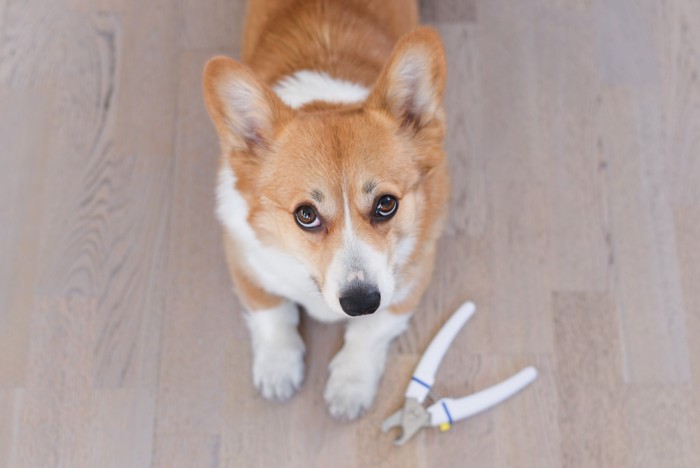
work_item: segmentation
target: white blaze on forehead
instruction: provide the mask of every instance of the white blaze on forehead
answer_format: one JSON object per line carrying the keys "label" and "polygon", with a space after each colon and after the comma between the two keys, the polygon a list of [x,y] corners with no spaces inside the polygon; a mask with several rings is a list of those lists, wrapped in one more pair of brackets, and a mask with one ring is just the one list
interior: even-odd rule
{"label": "white blaze on forehead", "polygon": [[362,247],[353,227],[348,197],[346,188],[343,191],[343,208],[344,216],[342,252],[345,271],[346,275],[344,279],[344,283],[350,283],[354,281],[365,281],[366,277],[364,270],[365,266],[361,256]]}
{"label": "white blaze on forehead", "polygon": [[352,103],[365,101],[369,93],[368,89],[358,84],[332,77],[326,73],[308,70],[301,70],[278,81],[273,87],[274,92],[288,105],[293,108],[297,108],[314,101],[321,101],[333,103]]}
{"label": "white blaze on forehead", "polygon": [[345,242],[352,242],[354,235],[352,226],[352,222],[349,205],[347,193],[347,189],[344,189],[343,192],[344,220],[344,230],[343,235]]}

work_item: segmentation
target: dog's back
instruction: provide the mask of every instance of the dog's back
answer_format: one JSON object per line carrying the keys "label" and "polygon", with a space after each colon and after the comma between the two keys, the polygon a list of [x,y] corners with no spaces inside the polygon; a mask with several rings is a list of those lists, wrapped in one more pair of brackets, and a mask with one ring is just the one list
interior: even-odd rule
{"label": "dog's back", "polygon": [[354,82],[366,86],[372,85],[386,62],[398,38],[416,28],[418,22],[417,3],[413,0],[250,0],[248,7],[242,51],[242,61],[254,70],[259,78],[269,83],[273,83],[297,70],[307,69],[326,72],[334,77]]}

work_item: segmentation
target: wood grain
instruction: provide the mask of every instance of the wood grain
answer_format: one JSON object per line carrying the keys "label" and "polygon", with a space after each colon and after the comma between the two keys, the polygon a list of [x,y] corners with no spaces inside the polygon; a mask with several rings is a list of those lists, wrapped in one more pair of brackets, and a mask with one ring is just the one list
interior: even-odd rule
{"label": "wood grain", "polygon": [[[700,461],[698,454],[697,442],[699,436],[697,414],[693,409],[692,393],[697,394],[688,387],[680,386],[675,387],[661,386],[652,387],[633,385],[629,390],[625,402],[626,424],[630,466],[651,468],[660,466],[677,467],[688,467],[697,466]],[[673,445],[666,442],[667,438],[674,441]],[[663,438],[658,434],[665,434]]]}
{"label": "wood grain", "polygon": [[667,10],[653,16],[656,34],[664,38],[655,43],[659,50],[659,65],[664,72],[664,77],[659,90],[662,105],[660,109],[664,133],[669,136],[663,142],[662,150],[664,155],[665,184],[673,201],[679,204],[697,204],[700,197],[700,160],[697,156],[700,151],[700,117],[697,110],[700,105],[700,32],[687,18],[693,18],[700,14],[700,4],[692,1],[673,2],[667,6]]}
{"label": "wood grain", "polygon": [[240,50],[242,31],[245,17],[246,2],[241,0],[209,0],[205,8],[199,0],[186,0],[180,3],[182,11],[183,29],[181,36],[181,46],[187,50],[196,50],[229,49]]}
{"label": "wood grain", "polygon": [[[536,59],[539,72],[547,77],[547,88],[536,94],[542,152],[550,156],[549,181],[551,185],[550,207],[551,213],[550,223],[552,268],[557,273],[551,276],[551,287],[562,290],[604,291],[610,288],[612,255],[608,212],[605,202],[605,170],[607,163],[602,159],[598,129],[601,89],[597,78],[595,33],[589,28],[591,20],[584,15],[554,8],[535,18],[534,40],[538,51]],[[567,89],[575,89],[576,93],[563,91]]]}
{"label": "wood grain", "polygon": [[[223,406],[226,394],[224,384],[230,365],[225,349],[228,341],[245,338],[242,321],[236,326],[234,320],[240,320],[240,309],[234,299],[226,274],[221,248],[221,233],[214,215],[213,187],[216,176],[217,152],[203,152],[195,135],[203,134],[215,141],[213,130],[208,124],[203,104],[198,94],[182,92],[176,106],[181,110],[176,134],[174,187],[170,193],[172,208],[167,231],[167,248],[168,268],[162,280],[171,294],[166,295],[158,376],[159,393],[156,429],[156,448],[161,437],[177,434],[192,434],[194,443],[200,444],[202,435],[220,435],[223,425]],[[201,70],[209,53],[183,53],[178,72],[180,90],[198,88]],[[168,460],[157,450],[156,460]],[[185,443],[186,438],[180,437],[180,443]]]}
{"label": "wood grain", "polygon": [[613,299],[606,293],[556,293],[553,301],[557,348],[557,384],[562,398],[559,402],[559,426],[562,437],[562,466],[628,466],[626,430],[624,408],[625,396],[620,355],[620,341]]}
{"label": "wood grain", "polygon": [[[694,338],[700,335],[700,290],[697,286],[697,280],[700,276],[700,205],[692,206],[679,206],[674,209],[678,251],[685,313],[685,321],[687,329],[687,336],[692,337],[688,341],[689,356],[691,360],[693,383],[700,379],[700,339]],[[700,397],[696,401],[700,403]]]}
{"label": "wood grain", "polygon": [[[695,435],[695,443],[691,437],[685,443],[697,444],[698,437],[700,437],[700,394],[697,390],[697,383],[700,379],[700,339],[696,338],[700,335],[700,290],[697,286],[697,280],[700,276],[700,204],[689,206],[678,206],[675,210],[676,230],[681,279],[682,283],[685,317],[688,340],[688,349],[690,360],[693,384],[685,387],[685,402],[688,406],[684,408],[686,421]],[[685,456],[695,464],[700,463],[700,451],[690,448],[686,448]]]}
{"label": "wood grain", "polygon": [[450,221],[447,226],[446,234],[478,236],[484,235],[486,230],[488,208],[483,202],[487,188],[486,173],[486,164],[490,156],[480,149],[482,130],[479,126],[482,109],[482,100],[478,91],[480,86],[479,80],[480,76],[477,71],[478,49],[475,43],[475,25],[457,23],[436,25],[444,41],[447,59],[452,59],[449,66],[445,100],[449,102],[462,102],[461,106],[447,106],[447,120],[449,124],[445,143],[446,147],[451,149],[448,154],[451,171],[459,177],[453,185],[450,203]]}
{"label": "wood grain", "polygon": [[153,462],[153,466],[178,468],[183,467],[192,467],[213,468],[221,466],[220,459],[220,439],[214,435],[188,435],[184,436],[174,435],[170,435],[158,438],[155,448],[155,457]]}
{"label": "wood grain", "polygon": [[477,2],[473,0],[451,0],[439,2],[435,2],[428,0],[419,0],[420,16],[422,21],[430,23],[461,22],[472,22],[476,20]]}
{"label": "wood grain", "polygon": [[16,417],[17,399],[17,392],[11,389],[3,388],[0,391],[0,467],[10,466],[10,458],[14,451],[16,427],[17,421]]}
{"label": "wood grain", "polygon": [[495,430],[493,436],[495,443],[494,466],[506,468],[512,466],[561,466],[562,452],[562,441],[557,416],[557,407],[561,397],[558,393],[555,370],[550,356],[526,355],[518,356],[495,357],[485,362],[486,367],[490,373],[490,377],[483,387],[501,381],[528,365],[533,365],[539,370],[537,385],[525,390],[512,400],[494,409],[493,413]]}
{"label": "wood grain", "polygon": [[89,444],[91,457],[88,462],[87,466],[96,466],[113,468],[139,466],[148,466],[152,460],[156,394],[153,389],[135,388],[103,388],[95,391],[95,403],[92,413],[91,432],[86,443]]}
{"label": "wood grain", "polygon": [[3,31],[1,26],[4,24],[4,17],[5,9],[7,4],[7,0],[0,0],[0,48],[2,48],[4,37]]}
{"label": "wood grain", "polygon": [[92,390],[92,376],[94,372],[94,328],[96,316],[96,301],[92,299],[70,298],[71,299],[37,300],[33,308],[31,333],[33,338],[28,355],[28,371],[25,386],[17,401],[18,424],[13,442],[13,452],[10,457],[10,466],[87,466],[91,445],[82,442],[90,438],[93,407],[96,395]]}
{"label": "wood grain", "polygon": [[[449,125],[446,143],[454,183],[446,234],[439,243],[434,279],[408,330],[393,346],[375,405],[358,421],[340,424],[328,415],[322,398],[329,361],[342,345],[342,327],[302,320],[301,331],[307,344],[307,376],[300,392],[284,405],[265,402],[252,387],[248,335],[224,264],[220,230],[213,212],[218,144],[201,98],[201,67],[211,55],[238,55],[245,2],[241,0],[97,0],[0,0],[0,468],[71,466],[156,467],[356,466],[599,467],[700,467],[700,157],[700,5],[696,0],[642,1],[558,0],[420,1],[423,18],[438,29],[445,41],[449,70],[446,104]],[[537,382],[509,402],[455,426],[446,433],[426,429],[400,450],[379,429],[382,420],[401,405],[403,389],[429,340],[461,301],[475,300],[478,312],[454,342],[439,371],[435,393],[457,397],[487,387],[531,363],[541,371]]]}
{"label": "wood grain", "polygon": [[[43,218],[41,199],[43,190],[44,160],[40,158],[6,157],[0,158],[0,177],[3,181],[0,185],[0,218],[13,221],[0,223],[0,237],[3,247],[0,251],[0,385],[11,388],[23,386],[25,371],[25,361],[29,340],[29,315],[27,311],[32,308],[34,288],[39,272],[39,253],[40,233],[36,226],[40,224]],[[35,89],[30,92],[2,87],[0,91],[0,119],[7,124],[0,126],[0,137],[5,155],[39,154],[46,151],[46,143],[23,130],[33,126],[40,132],[48,131],[51,122],[41,111],[41,104],[51,102],[53,94],[47,89]],[[25,197],[26,189],[32,190],[37,196]]]}
{"label": "wood grain", "polygon": [[[610,209],[611,241],[614,258],[613,273],[614,288],[618,293],[618,305],[623,347],[623,363],[626,381],[650,383],[687,382],[689,378],[688,358],[672,215],[660,178],[660,161],[654,149],[654,140],[660,136],[642,130],[653,118],[653,113],[637,108],[625,93],[617,89],[609,89],[602,97],[603,110],[600,121],[602,147],[607,165],[607,203]],[[644,91],[639,97],[640,102],[651,98]]]}
{"label": "wood grain", "polygon": [[[480,50],[476,68],[480,73],[481,119],[479,141],[488,142],[488,146],[479,148],[487,155],[485,164],[486,196],[490,218],[487,232],[491,239],[492,289],[492,308],[490,318],[490,332],[494,349],[502,353],[550,353],[553,348],[553,335],[549,294],[552,258],[549,254],[551,241],[548,227],[552,219],[549,204],[551,197],[551,157],[541,146],[539,125],[525,125],[537,118],[534,96],[536,85],[536,62],[525,58],[534,55],[537,48],[533,39],[536,13],[524,2],[511,5],[507,2],[488,2],[479,8],[480,36],[475,39]],[[539,327],[529,326],[535,321]]]}

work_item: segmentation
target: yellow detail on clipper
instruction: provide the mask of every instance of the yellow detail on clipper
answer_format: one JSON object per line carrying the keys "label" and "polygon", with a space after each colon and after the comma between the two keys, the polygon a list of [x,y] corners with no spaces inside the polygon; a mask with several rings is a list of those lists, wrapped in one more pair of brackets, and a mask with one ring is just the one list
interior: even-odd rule
{"label": "yellow detail on clipper", "polygon": [[444,423],[440,424],[439,428],[441,432],[445,432],[449,430],[451,427],[450,423]]}

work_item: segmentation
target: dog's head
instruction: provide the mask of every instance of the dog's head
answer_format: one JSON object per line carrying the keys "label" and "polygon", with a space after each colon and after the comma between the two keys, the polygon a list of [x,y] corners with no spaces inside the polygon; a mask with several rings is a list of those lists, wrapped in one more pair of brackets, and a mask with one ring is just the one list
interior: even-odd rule
{"label": "dog's head", "polygon": [[213,58],[206,67],[204,81],[206,103],[219,135],[226,160],[236,175],[236,188],[245,197],[248,207],[248,222],[261,242],[291,255],[306,265],[326,303],[333,310],[353,316],[368,314],[397,301],[397,285],[405,268],[420,255],[421,244],[433,241],[443,217],[445,187],[434,187],[445,183],[443,143],[444,119],[442,104],[446,73],[443,47],[437,33],[427,28],[420,28],[399,41],[365,102],[351,105],[309,104],[296,111],[286,106],[268,86],[256,78],[248,68],[228,58]]}

